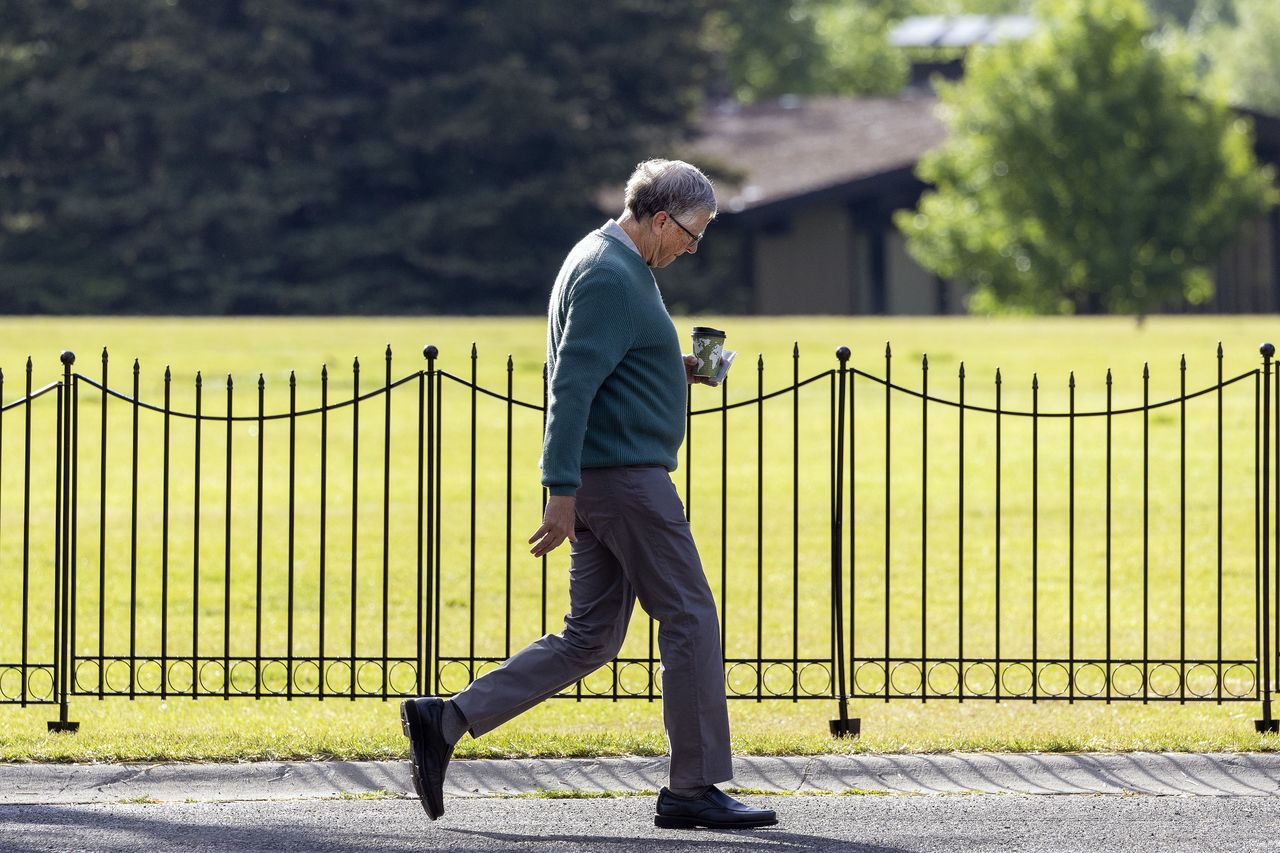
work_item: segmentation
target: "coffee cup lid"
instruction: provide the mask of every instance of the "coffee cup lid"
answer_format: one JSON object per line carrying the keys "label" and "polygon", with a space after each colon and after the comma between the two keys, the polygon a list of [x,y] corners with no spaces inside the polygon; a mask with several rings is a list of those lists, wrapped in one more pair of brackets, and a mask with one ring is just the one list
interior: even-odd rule
{"label": "coffee cup lid", "polygon": [[724,338],[726,335],[725,331],[715,329],[710,327],[704,327],[700,326],[692,328],[692,333],[693,335]]}

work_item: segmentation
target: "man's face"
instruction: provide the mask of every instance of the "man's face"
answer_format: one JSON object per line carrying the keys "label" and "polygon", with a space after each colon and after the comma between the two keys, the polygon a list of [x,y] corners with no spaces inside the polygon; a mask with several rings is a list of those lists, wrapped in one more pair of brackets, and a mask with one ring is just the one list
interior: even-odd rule
{"label": "man's face", "polygon": [[671,217],[666,211],[661,211],[654,215],[650,225],[658,239],[656,253],[649,265],[654,268],[665,268],[681,255],[696,253],[701,237],[714,215],[711,211],[704,210],[693,214],[686,214],[688,221]]}

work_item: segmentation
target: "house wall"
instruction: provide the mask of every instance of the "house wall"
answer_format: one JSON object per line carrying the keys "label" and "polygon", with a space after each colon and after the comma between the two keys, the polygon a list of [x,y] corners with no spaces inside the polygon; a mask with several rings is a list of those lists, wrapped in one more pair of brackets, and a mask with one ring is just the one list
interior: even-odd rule
{"label": "house wall", "polygon": [[854,262],[850,218],[844,205],[829,204],[816,206],[757,232],[753,241],[754,275],[756,297],[754,309],[757,314],[855,314],[852,271]]}
{"label": "house wall", "polygon": [[1224,253],[1214,268],[1215,294],[1209,302],[1199,309],[1216,313],[1271,313],[1280,310],[1280,301],[1277,297],[1276,231],[1277,219],[1273,213],[1248,224],[1241,235]]}
{"label": "house wall", "polygon": [[[842,314],[859,315],[876,313],[873,253],[877,236],[872,222],[862,222],[842,204],[820,205],[756,233],[753,242],[755,313],[766,315],[801,314]],[[964,294],[955,284],[942,282],[918,265],[907,252],[903,235],[890,225],[883,230],[885,293],[884,314],[924,315],[964,312]]]}
{"label": "house wall", "polygon": [[895,228],[887,231],[885,235],[886,273],[888,284],[888,296],[887,313],[897,315],[929,315],[941,313],[939,302],[939,284],[936,276],[922,268],[907,252],[905,237]]}

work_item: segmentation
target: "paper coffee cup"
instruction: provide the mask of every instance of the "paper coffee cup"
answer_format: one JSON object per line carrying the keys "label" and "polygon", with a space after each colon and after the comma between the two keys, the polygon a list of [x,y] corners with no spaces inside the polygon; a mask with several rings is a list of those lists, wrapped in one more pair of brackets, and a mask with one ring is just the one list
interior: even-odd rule
{"label": "paper coffee cup", "polygon": [[723,354],[723,347],[726,336],[724,331],[708,327],[695,327],[692,331],[693,354],[698,360],[693,372],[696,376],[707,377],[714,377],[717,373]]}

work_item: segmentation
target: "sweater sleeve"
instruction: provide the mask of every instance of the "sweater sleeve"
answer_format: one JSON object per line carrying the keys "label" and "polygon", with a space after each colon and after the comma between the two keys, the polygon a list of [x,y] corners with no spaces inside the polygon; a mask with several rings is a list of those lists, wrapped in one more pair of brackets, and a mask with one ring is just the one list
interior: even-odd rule
{"label": "sweater sleeve", "polygon": [[574,495],[581,484],[581,455],[592,403],[600,387],[633,345],[634,329],[628,309],[625,281],[610,270],[598,268],[587,273],[573,284],[568,296],[566,316],[552,374],[549,378],[547,422],[542,457],[542,483],[552,495]]}

